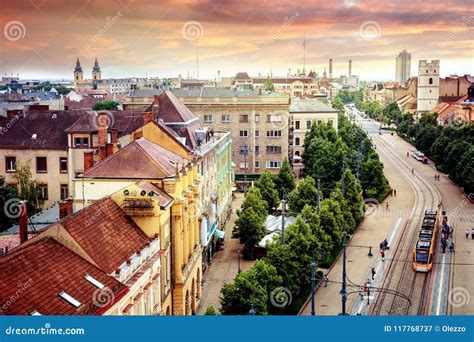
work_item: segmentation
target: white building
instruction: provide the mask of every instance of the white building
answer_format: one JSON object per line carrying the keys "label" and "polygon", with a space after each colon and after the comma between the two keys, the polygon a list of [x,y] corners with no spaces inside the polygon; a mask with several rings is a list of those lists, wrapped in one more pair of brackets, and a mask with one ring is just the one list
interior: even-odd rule
{"label": "white building", "polygon": [[409,53],[405,50],[401,51],[403,52],[400,52],[396,59],[396,82],[403,84],[410,78],[411,60],[411,54]]}
{"label": "white building", "polygon": [[417,112],[428,112],[434,109],[438,103],[439,93],[439,76],[440,60],[433,60],[428,62],[427,60],[420,60],[418,70],[418,78],[417,101]]}

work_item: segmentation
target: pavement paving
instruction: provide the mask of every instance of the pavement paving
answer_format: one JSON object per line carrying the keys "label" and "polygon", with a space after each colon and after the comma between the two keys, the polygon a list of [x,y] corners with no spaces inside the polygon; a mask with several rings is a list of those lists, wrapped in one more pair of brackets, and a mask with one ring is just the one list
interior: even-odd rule
{"label": "pavement paving", "polygon": [[[217,309],[220,308],[219,295],[220,297],[220,291],[224,284],[232,282],[238,273],[239,263],[239,250],[243,249],[243,244],[240,244],[238,239],[232,239],[232,230],[237,217],[236,210],[240,208],[244,198],[244,193],[235,193],[235,198],[232,204],[232,212],[231,217],[227,223],[225,230],[224,249],[218,252],[213,256],[211,265],[207,269],[203,277],[203,282],[202,297],[197,312],[198,315],[204,315],[207,308],[211,305]],[[244,271],[250,268],[256,262],[244,260],[240,256],[240,270]]]}

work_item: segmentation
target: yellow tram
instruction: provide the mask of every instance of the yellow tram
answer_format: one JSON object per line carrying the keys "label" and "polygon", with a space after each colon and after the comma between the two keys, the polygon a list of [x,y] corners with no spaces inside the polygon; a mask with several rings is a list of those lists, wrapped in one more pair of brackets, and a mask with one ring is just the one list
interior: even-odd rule
{"label": "yellow tram", "polygon": [[413,268],[415,272],[430,272],[432,268],[434,256],[437,244],[436,242],[438,229],[438,212],[434,210],[426,210],[423,221],[413,253]]}

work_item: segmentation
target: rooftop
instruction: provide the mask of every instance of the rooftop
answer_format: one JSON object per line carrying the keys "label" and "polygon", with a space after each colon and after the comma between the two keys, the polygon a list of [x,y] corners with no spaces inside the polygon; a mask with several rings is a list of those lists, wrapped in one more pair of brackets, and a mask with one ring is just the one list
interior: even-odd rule
{"label": "rooftop", "polygon": [[333,113],[337,113],[337,111],[329,105],[324,103],[318,99],[292,99],[289,109],[289,113],[309,113],[322,112],[326,113],[328,112]]}

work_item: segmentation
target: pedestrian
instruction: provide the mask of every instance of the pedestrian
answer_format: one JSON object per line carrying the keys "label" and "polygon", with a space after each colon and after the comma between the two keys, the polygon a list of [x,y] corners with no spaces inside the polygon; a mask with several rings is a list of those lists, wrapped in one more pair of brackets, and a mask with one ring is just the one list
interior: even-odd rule
{"label": "pedestrian", "polygon": [[391,210],[389,208],[389,204],[387,201],[386,206],[386,211],[387,211]]}
{"label": "pedestrian", "polygon": [[407,152],[407,159],[409,156],[409,152]]}
{"label": "pedestrian", "polygon": [[452,238],[453,238],[454,228],[452,225],[449,229],[449,237]]}
{"label": "pedestrian", "polygon": [[474,229],[471,229],[471,237],[473,241],[474,239]]}
{"label": "pedestrian", "polygon": [[469,235],[470,231],[467,229],[466,228],[465,233],[466,239],[470,238],[469,237]]}
{"label": "pedestrian", "polygon": [[394,196],[396,196],[396,189],[394,189]]}
{"label": "pedestrian", "polygon": [[379,246],[381,251],[382,250],[384,249],[384,245],[383,241],[382,241]]}
{"label": "pedestrian", "polygon": [[384,250],[390,249],[389,248],[387,239],[384,239],[383,243],[384,247]]}
{"label": "pedestrian", "polygon": [[371,270],[372,274],[372,279],[373,281],[376,274],[375,268],[373,266],[372,268],[372,272]]}
{"label": "pedestrian", "polygon": [[384,262],[385,255],[384,250],[381,250],[380,254],[381,253],[382,262]]}
{"label": "pedestrian", "polygon": [[446,239],[444,237],[441,239],[442,249],[442,253],[445,253],[447,242],[446,244]]}
{"label": "pedestrian", "polygon": [[390,191],[390,196],[393,196],[393,188],[391,188]]}
{"label": "pedestrian", "polygon": [[327,275],[328,274],[324,274],[324,285],[325,283],[324,287],[327,287],[328,285],[329,279]]}
{"label": "pedestrian", "polygon": [[455,248],[454,243],[453,241],[450,241],[449,245],[449,249],[451,253],[454,253],[454,246]]}
{"label": "pedestrian", "polygon": [[412,173],[413,174],[414,174],[414,170],[413,167],[411,171]]}

